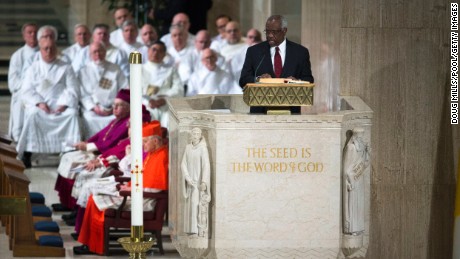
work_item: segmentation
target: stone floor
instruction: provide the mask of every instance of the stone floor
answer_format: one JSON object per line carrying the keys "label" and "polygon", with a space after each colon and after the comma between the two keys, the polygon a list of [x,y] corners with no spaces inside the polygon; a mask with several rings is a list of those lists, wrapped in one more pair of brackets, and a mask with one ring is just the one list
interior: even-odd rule
{"label": "stone floor", "polygon": [[[54,190],[54,185],[57,175],[56,171],[59,160],[59,156],[44,156],[43,155],[34,157],[33,162],[33,168],[25,170],[25,174],[29,177],[31,183],[29,187],[30,191],[34,191],[44,193],[46,200],[45,204],[49,207],[54,203],[59,202],[57,194]],[[67,226],[61,218],[62,212],[59,213],[53,212],[53,220],[57,222],[60,228],[60,232],[64,242],[64,246],[66,250],[66,258],[74,258],[73,249],[72,251],[73,246],[80,245],[77,241],[74,241],[70,235],[74,231],[74,227]],[[157,249],[153,249],[148,253],[147,257],[170,258],[181,258],[173,246],[168,234],[169,233],[167,227],[165,227],[162,232],[163,236],[163,244],[165,252],[163,256],[159,255]],[[10,97],[4,96],[0,96],[0,132],[7,132],[8,128],[9,106]],[[12,253],[8,248],[8,241],[4,227],[0,227],[0,259],[6,259],[13,258]],[[119,255],[107,257],[95,255],[89,255],[85,256],[75,255],[75,257],[80,258],[128,258],[128,253],[122,253]]]}

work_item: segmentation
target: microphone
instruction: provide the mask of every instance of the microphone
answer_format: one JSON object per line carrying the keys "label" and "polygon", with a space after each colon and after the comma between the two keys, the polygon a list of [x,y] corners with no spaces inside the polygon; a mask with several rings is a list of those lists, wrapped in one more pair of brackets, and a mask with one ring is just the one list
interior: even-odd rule
{"label": "microphone", "polygon": [[257,72],[263,61],[265,57],[265,54],[264,54],[261,60],[256,68],[254,75],[254,82],[258,81],[257,80]]}

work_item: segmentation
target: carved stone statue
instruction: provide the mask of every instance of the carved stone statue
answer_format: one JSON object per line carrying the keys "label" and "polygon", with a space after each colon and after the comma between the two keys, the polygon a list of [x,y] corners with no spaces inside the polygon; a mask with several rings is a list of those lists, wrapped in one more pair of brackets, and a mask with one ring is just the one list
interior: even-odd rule
{"label": "carved stone statue", "polygon": [[184,232],[190,235],[205,237],[207,236],[208,222],[208,207],[211,199],[210,188],[210,167],[209,156],[206,142],[202,135],[201,129],[197,128],[193,128],[191,132],[191,143],[186,146],[181,165],[181,169],[184,179],[182,191],[185,199],[184,216]]}
{"label": "carved stone statue", "polygon": [[364,128],[353,128],[353,135],[352,135],[344,150],[343,161],[343,176],[344,180],[343,201],[343,231],[345,234],[358,235],[364,232],[365,228],[364,226],[365,204],[365,193],[364,174],[369,165],[369,149],[367,144],[362,139],[364,132]]}

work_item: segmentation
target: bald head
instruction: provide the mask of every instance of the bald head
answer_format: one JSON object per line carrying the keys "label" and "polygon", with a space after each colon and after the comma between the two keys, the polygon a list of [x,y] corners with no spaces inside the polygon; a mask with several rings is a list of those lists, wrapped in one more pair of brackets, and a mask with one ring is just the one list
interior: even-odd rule
{"label": "bald head", "polygon": [[253,28],[249,30],[248,31],[246,35],[246,43],[250,46],[254,45],[255,44],[259,43],[262,41],[262,37],[260,32],[257,29]]}
{"label": "bald head", "polygon": [[199,51],[200,51],[209,47],[211,43],[211,37],[208,31],[206,30],[201,30],[197,32],[195,39],[195,48]]}
{"label": "bald head", "polygon": [[117,9],[116,9],[114,13],[114,17],[115,23],[117,27],[121,27],[124,21],[131,19],[132,19],[132,15],[131,14],[127,8],[122,7]]}
{"label": "bald head", "polygon": [[153,26],[149,24],[145,24],[141,29],[141,36],[143,43],[147,46],[151,45],[154,42],[158,40],[158,36],[157,32]]}
{"label": "bald head", "polygon": [[188,33],[188,31],[190,27],[190,21],[188,16],[184,13],[179,13],[174,16],[172,21],[172,25],[181,25]]}
{"label": "bald head", "polygon": [[212,49],[208,48],[205,49],[201,51],[201,61],[202,63],[208,70],[213,71],[216,69],[217,65],[216,66],[217,59],[217,55]]}
{"label": "bald head", "polygon": [[90,54],[91,60],[98,64],[102,61],[104,61],[106,56],[106,51],[105,44],[101,42],[94,42],[90,44]]}
{"label": "bald head", "polygon": [[231,21],[229,22],[228,22],[225,29],[226,31],[226,39],[229,44],[236,44],[240,42],[242,34],[241,36],[241,33],[239,23],[235,21]]}

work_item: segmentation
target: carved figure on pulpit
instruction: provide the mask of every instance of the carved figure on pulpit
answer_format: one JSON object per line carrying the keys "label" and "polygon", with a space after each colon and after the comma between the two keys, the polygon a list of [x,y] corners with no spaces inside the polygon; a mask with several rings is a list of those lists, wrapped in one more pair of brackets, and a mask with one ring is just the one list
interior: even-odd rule
{"label": "carved figure on pulpit", "polygon": [[363,233],[365,229],[364,225],[365,205],[365,190],[364,175],[369,165],[369,160],[370,154],[368,145],[363,141],[364,129],[362,128],[354,128],[352,135],[344,150],[343,159],[343,178],[344,182],[343,187],[343,232],[346,234],[355,235],[359,235]]}
{"label": "carved figure on pulpit", "polygon": [[207,237],[208,229],[209,205],[211,198],[210,194],[207,190],[207,186],[203,182],[200,186],[200,199],[198,211],[198,236],[203,237]]}
{"label": "carved figure on pulpit", "polygon": [[[183,177],[183,184],[182,189],[185,200],[184,209],[184,232],[190,235],[199,236],[204,236],[204,233],[207,233],[207,224],[208,220],[207,216],[208,206],[211,199],[210,190],[210,166],[209,155],[206,142],[202,136],[202,132],[200,128],[193,128],[191,132],[191,143],[186,146],[181,165],[181,169]],[[205,220],[206,224],[206,230],[204,230],[202,224]],[[203,232],[199,233],[199,228],[201,228]],[[206,213],[206,218],[202,217]]]}

